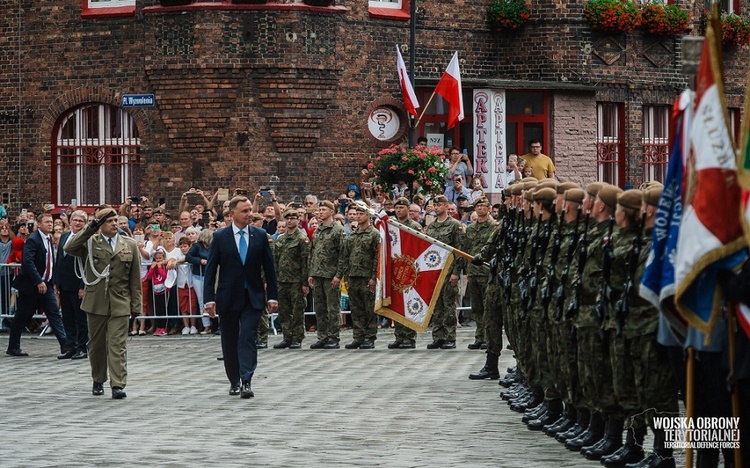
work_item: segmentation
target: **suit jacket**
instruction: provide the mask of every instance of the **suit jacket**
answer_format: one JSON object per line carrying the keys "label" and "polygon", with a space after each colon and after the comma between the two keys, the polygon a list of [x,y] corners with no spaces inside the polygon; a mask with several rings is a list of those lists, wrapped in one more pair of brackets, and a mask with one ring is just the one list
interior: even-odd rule
{"label": "suit jacket", "polygon": [[90,226],[85,226],[65,248],[67,254],[82,258],[84,263],[87,282],[93,282],[96,278],[91,270],[87,241],[92,238],[92,254],[94,267],[100,274],[108,265],[110,269],[109,280],[102,279],[97,285],[85,286],[85,295],[82,302],[81,309],[89,313],[97,315],[127,316],[133,314],[140,314],[142,310],[142,296],[140,274],[140,256],[134,239],[119,235],[113,252],[101,234],[97,234]]}
{"label": "suit jacket", "polygon": [[[248,251],[245,264],[242,264],[233,232],[232,225],[215,232],[210,248],[204,282],[204,299],[205,303],[216,302],[217,312],[241,310],[244,304],[236,299],[238,294],[242,293],[246,283],[248,296],[253,309],[264,310],[267,300],[278,300],[276,276],[271,248],[265,230],[252,226],[247,226],[249,234]],[[218,286],[216,286],[217,270],[220,266],[221,271],[218,275]],[[265,275],[266,289],[261,274],[261,268]]]}
{"label": "suit jacket", "polygon": [[41,233],[37,230],[29,236],[24,245],[20,272],[13,283],[13,287],[23,293],[30,294],[38,292],[37,285],[41,283],[46,269],[46,260],[47,250],[45,246],[46,242],[43,241]]}
{"label": "suit jacket", "polygon": [[59,244],[60,248],[58,248],[56,258],[55,267],[53,271],[53,284],[61,291],[76,292],[84,288],[83,281],[75,275],[75,267],[76,257],[65,253],[63,248],[72,234],[69,230],[61,236]]}

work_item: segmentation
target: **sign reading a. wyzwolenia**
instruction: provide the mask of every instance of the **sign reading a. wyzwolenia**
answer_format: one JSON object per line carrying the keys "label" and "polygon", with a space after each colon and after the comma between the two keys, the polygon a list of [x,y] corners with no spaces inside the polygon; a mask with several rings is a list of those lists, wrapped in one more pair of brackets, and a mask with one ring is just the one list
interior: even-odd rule
{"label": "sign reading a. wyzwolenia", "polygon": [[122,107],[153,107],[155,104],[155,98],[154,94],[127,94],[122,96]]}

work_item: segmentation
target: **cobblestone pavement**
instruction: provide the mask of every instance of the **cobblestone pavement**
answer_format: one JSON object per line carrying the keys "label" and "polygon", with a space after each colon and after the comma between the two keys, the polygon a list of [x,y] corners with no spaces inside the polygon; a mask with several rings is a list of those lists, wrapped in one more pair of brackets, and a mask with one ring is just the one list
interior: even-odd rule
{"label": "cobblestone pavement", "polygon": [[[557,467],[602,466],[565,450],[549,437],[528,430],[500,399],[498,381],[469,381],[467,375],[483,366],[484,352],[467,350],[474,333],[472,328],[459,329],[457,350],[425,350],[430,334],[420,334],[416,350],[387,350],[393,333],[381,329],[375,350],[309,350],[315,334],[309,332],[301,350],[261,350],[253,387],[256,397],[246,400],[229,396],[223,364],[215,359],[220,355],[220,336],[133,337],[128,340],[129,363],[128,398],[112,401],[109,386],[105,384],[105,396],[92,397],[88,361],[56,360],[58,348],[54,338],[24,335],[21,347],[32,356],[23,358],[0,356],[0,466],[129,466],[158,465],[181,466],[270,466],[289,467],[348,466],[426,467],[430,466]],[[513,364],[512,352],[501,355],[501,370]],[[342,344],[351,339],[351,332],[343,332]],[[2,334],[0,340],[5,349],[8,334]],[[270,337],[270,347],[281,337]]]}

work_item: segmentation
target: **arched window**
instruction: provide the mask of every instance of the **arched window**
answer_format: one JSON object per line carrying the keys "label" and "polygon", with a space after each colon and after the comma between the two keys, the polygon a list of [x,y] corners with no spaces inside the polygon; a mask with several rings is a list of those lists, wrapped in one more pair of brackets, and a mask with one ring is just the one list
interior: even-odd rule
{"label": "arched window", "polygon": [[74,203],[80,206],[94,206],[104,203],[117,205],[125,201],[129,195],[137,195],[140,162],[139,147],[140,143],[138,129],[133,118],[121,108],[105,104],[94,103],[80,106],[63,115],[56,123],[52,151],[53,202],[59,205]]}

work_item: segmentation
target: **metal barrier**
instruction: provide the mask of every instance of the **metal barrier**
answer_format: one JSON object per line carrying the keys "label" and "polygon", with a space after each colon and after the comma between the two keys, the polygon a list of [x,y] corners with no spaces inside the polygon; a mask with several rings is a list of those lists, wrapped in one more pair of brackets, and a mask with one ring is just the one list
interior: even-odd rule
{"label": "metal barrier", "polygon": [[[13,290],[12,283],[21,265],[16,263],[9,264],[7,263],[0,263],[0,329],[6,329],[5,324],[6,319],[12,319],[15,313],[17,295],[17,291]],[[42,314],[34,314],[33,319],[44,319],[47,317]]]}

